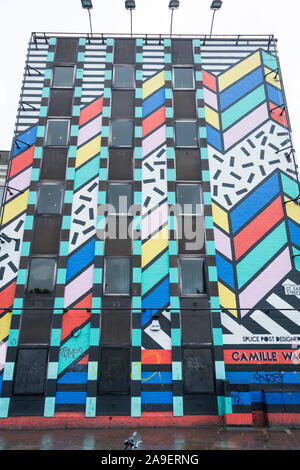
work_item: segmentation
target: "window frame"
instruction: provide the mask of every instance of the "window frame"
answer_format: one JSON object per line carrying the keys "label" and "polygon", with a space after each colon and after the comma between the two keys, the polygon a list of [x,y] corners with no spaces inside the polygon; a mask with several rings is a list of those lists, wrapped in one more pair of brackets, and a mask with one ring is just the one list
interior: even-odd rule
{"label": "window frame", "polygon": [[[203,208],[204,209],[203,190],[203,185],[202,181],[191,182],[189,181],[177,181],[176,184],[176,204],[181,207],[180,208],[180,213],[176,215],[183,216],[193,216],[198,217],[202,215],[195,212],[190,213],[186,213],[182,211],[181,205],[179,202],[178,192],[178,188],[181,186],[198,186],[200,191],[199,190],[200,198],[200,204]],[[204,215],[204,210],[203,211],[203,217]]]}
{"label": "window frame", "polygon": [[[35,256],[30,256],[27,269],[25,287],[25,292],[24,292],[26,297],[40,296],[47,297],[45,296],[51,297],[55,296],[56,281],[57,277],[58,269],[58,256],[48,255],[33,255]],[[50,259],[54,261],[53,279],[52,277],[53,286],[52,290],[48,293],[43,294],[41,293],[29,292],[29,282],[30,278],[31,264],[33,259],[45,259],[43,260]]]}
{"label": "window frame", "polygon": [[[175,134],[174,140],[174,144],[175,148],[185,148],[190,149],[195,148],[199,148],[199,129],[198,120],[196,119],[176,119],[178,120],[174,120],[174,136]],[[196,127],[196,141],[195,145],[189,145],[183,144],[185,145],[179,145],[177,141],[177,134],[176,127],[177,123],[195,123]]]}
{"label": "window frame", "polygon": [[[67,118],[55,118],[49,117],[51,118],[47,119],[45,132],[44,143],[43,147],[51,147],[55,148],[68,147],[69,145],[70,136],[71,122],[71,117]],[[67,136],[66,143],[62,145],[52,144],[47,143],[48,136],[49,132],[49,123],[54,121],[59,121],[66,122],[68,123],[67,132]]]}
{"label": "window frame", "polygon": [[[65,184],[65,183],[61,182],[63,181],[57,182],[53,180],[43,180],[38,183],[37,193],[34,214],[36,216],[40,216],[44,215],[56,217],[57,216],[61,216],[63,211],[64,201],[65,189],[66,191]],[[39,200],[41,192],[41,187],[46,185],[51,186],[60,186],[62,187],[60,204],[59,212],[55,213],[47,212],[38,212],[38,208]]]}
{"label": "window frame", "polygon": [[[75,79],[76,75],[76,65],[54,65],[51,80],[51,88],[56,89],[70,89],[74,88]],[[72,85],[67,86],[61,85],[55,85],[54,83],[55,73],[55,69],[57,68],[73,68],[73,74]]]}
{"label": "window frame", "polygon": [[[132,257],[127,255],[128,256],[116,256],[106,255],[105,257],[104,255],[103,268],[103,296],[110,297],[131,297],[132,295]],[[106,291],[107,265],[107,260],[110,259],[127,259],[129,262],[129,292],[127,293],[109,293]]]}
{"label": "window frame", "polygon": [[112,215],[123,216],[130,215],[130,208],[133,204],[134,193],[133,182],[124,180],[125,181],[114,181],[108,180],[107,183],[107,187],[106,191],[107,195],[106,197],[107,201],[107,205],[109,205],[110,204],[108,200],[109,196],[109,190],[111,186],[123,186],[127,185],[130,186],[130,192],[131,200],[127,212],[118,212],[110,213],[108,207],[108,215]]}
{"label": "window frame", "polygon": [[[130,149],[134,147],[134,136],[135,120],[133,119],[112,119],[114,120],[110,120],[109,133],[109,143],[108,147],[111,148],[126,148]],[[132,123],[132,140],[130,145],[126,144],[118,145],[114,145],[112,141],[112,133],[113,123],[116,122],[128,122]]]}
{"label": "window frame", "polygon": [[[187,298],[185,297],[194,298],[194,297],[201,298],[208,298],[210,297],[209,290],[208,267],[207,262],[207,255],[202,254],[204,255],[195,256],[195,254],[188,255],[184,254],[186,255],[179,255],[178,258],[179,281],[179,287],[180,297],[182,297]],[[204,274],[204,278],[203,283],[205,290],[203,293],[196,294],[186,293],[183,292],[183,278],[182,274],[183,272],[182,267],[181,260],[203,260],[204,262],[203,270]]]}
{"label": "window frame", "polygon": [[[195,90],[195,82],[196,84],[195,75],[195,71],[194,67],[190,66],[179,65],[175,65],[173,66],[172,75],[172,79],[173,89],[177,91],[186,91]],[[193,85],[191,88],[181,87],[176,87],[175,76],[175,71],[179,69],[188,69],[192,71]]]}
{"label": "window frame", "polygon": [[[115,64],[113,65],[112,84],[112,89],[115,90],[124,90],[128,91],[131,90],[135,90],[136,84],[136,69],[135,65],[131,64]],[[125,67],[129,68],[129,66],[132,70],[132,87],[122,87],[116,86],[115,79],[115,75],[116,75],[115,71],[116,67],[124,68]]]}

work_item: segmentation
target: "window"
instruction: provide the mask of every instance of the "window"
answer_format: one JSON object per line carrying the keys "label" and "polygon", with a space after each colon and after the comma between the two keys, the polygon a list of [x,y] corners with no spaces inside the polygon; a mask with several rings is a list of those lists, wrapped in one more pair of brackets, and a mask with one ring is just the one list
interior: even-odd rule
{"label": "window", "polygon": [[64,184],[48,184],[44,183],[39,186],[38,202],[36,210],[36,214],[61,214],[63,196],[64,190]]}
{"label": "window", "polygon": [[134,91],[120,90],[113,90],[112,93],[111,117],[111,119],[130,119],[134,118]]}
{"label": "window", "polygon": [[174,83],[174,89],[194,89],[194,72],[193,68],[174,67],[173,71]]}
{"label": "window", "polygon": [[131,316],[130,311],[116,310],[102,310],[101,317],[101,345],[130,345],[131,341]]}
{"label": "window", "polygon": [[199,259],[191,258],[182,258],[178,261],[180,262],[181,282],[181,295],[198,295],[207,293],[206,283],[205,262],[205,258],[197,258]]}
{"label": "window", "polygon": [[181,209],[181,214],[202,214],[201,185],[199,184],[177,184],[177,202]]}
{"label": "window", "polygon": [[73,90],[56,89],[52,89],[50,95],[48,110],[48,116],[71,116],[72,110],[73,94]]}
{"label": "window", "polygon": [[215,389],[214,384],[214,377],[213,372],[214,370],[212,358],[212,353],[210,349],[184,348],[183,351],[183,377],[184,393],[214,393]]}
{"label": "window", "polygon": [[134,126],[133,121],[125,121],[119,120],[117,121],[112,121],[111,124],[110,145],[116,147],[132,147],[133,143],[133,128]]}
{"label": "window", "polygon": [[16,364],[16,368],[14,380],[14,394],[31,395],[40,395],[44,393],[46,369],[47,365],[48,349],[19,349]]}
{"label": "window", "polygon": [[100,361],[98,385],[98,394],[130,394],[130,350],[128,349],[101,348],[100,355]]}
{"label": "window", "polygon": [[175,121],[175,145],[178,147],[198,147],[197,128],[197,121]]}
{"label": "window", "polygon": [[109,257],[105,259],[105,286],[104,293],[107,295],[130,295],[130,283],[131,279],[130,272],[131,268],[130,263],[130,258],[117,258]]}
{"label": "window", "polygon": [[27,293],[32,294],[39,294],[48,295],[53,293],[54,287],[54,279],[56,268],[56,260],[51,258],[31,258],[30,262],[28,278],[27,283]]}
{"label": "window", "polygon": [[69,124],[69,120],[48,120],[47,124],[46,139],[45,145],[50,146],[67,146],[68,142]]}
{"label": "window", "polygon": [[133,66],[127,65],[123,65],[125,66],[114,66],[113,85],[114,88],[132,89],[135,85],[134,84],[134,76],[135,70]]}
{"label": "window", "polygon": [[31,247],[31,253],[37,255],[55,255],[59,253],[60,234],[61,226],[61,217],[52,216],[44,215],[34,217],[34,228],[33,239]]}
{"label": "window", "polygon": [[52,317],[54,298],[40,297],[38,299],[35,297],[26,297],[23,302],[23,309],[21,317],[21,321],[18,340],[18,345],[24,346],[29,345],[42,345],[46,346],[49,345],[52,321]]}
{"label": "window", "polygon": [[52,86],[55,87],[73,87],[74,79],[74,67],[70,66],[59,66],[54,68]]}
{"label": "window", "polygon": [[[127,214],[132,203],[132,184],[119,184],[109,183],[107,189],[107,203],[113,207],[116,213]],[[110,211],[110,208],[107,209]]]}
{"label": "window", "polygon": [[43,154],[41,170],[40,178],[50,180],[65,180],[66,167],[67,159],[67,155],[68,151],[67,148],[53,148],[47,147],[43,149]]}
{"label": "window", "polygon": [[55,55],[55,61],[58,62],[75,62],[77,61],[78,39],[70,38],[57,38],[56,50]]}

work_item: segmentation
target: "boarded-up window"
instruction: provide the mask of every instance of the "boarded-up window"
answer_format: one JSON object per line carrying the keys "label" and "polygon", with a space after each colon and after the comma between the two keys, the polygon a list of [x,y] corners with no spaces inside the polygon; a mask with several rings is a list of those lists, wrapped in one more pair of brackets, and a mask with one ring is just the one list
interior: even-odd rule
{"label": "boarded-up window", "polygon": [[175,153],[176,171],[176,177],[177,181],[183,180],[192,181],[197,181],[201,179],[201,174],[200,153],[198,149],[176,149]]}
{"label": "boarded-up window", "polygon": [[55,61],[58,62],[75,62],[77,61],[78,39],[68,38],[57,38],[56,50],[55,55]]}
{"label": "boarded-up window", "polygon": [[42,164],[40,178],[50,180],[65,180],[66,167],[67,159],[67,154],[68,150],[65,148],[44,148],[43,153]]}
{"label": "boarded-up window", "polygon": [[193,119],[197,117],[196,104],[196,96],[194,91],[173,91],[174,109],[174,119]]}
{"label": "boarded-up window", "polygon": [[22,311],[20,328],[18,342],[19,346],[32,345],[48,345],[50,340],[50,336],[52,320],[53,306],[53,298],[44,299],[24,298],[23,305],[24,310]]}
{"label": "boarded-up window", "polygon": [[136,47],[136,42],[135,40],[121,39],[116,39],[114,45],[114,64],[134,64],[136,60],[136,52],[135,45]]}
{"label": "boarded-up window", "polygon": [[58,254],[59,250],[60,237],[61,221],[61,217],[53,216],[36,216],[34,223],[34,231],[33,240],[31,248],[32,250],[32,254],[41,254],[45,255]]}
{"label": "boarded-up window", "polygon": [[113,310],[103,310],[101,316],[101,345],[130,345],[131,337],[131,318],[130,311],[126,311],[122,310],[121,311]]}
{"label": "boarded-up window", "polygon": [[112,92],[111,119],[130,119],[134,118],[134,91],[126,90],[113,90]]}
{"label": "boarded-up window", "polygon": [[209,310],[182,310],[181,315],[182,345],[194,345],[198,346],[206,344],[211,344],[212,340],[210,315]]}
{"label": "boarded-up window", "polygon": [[98,394],[130,394],[130,349],[101,348],[100,355],[100,363],[98,381]]}
{"label": "boarded-up window", "polygon": [[46,369],[47,365],[48,349],[19,349],[16,363],[16,367],[14,381],[14,394],[35,395],[39,395],[44,393]]}
{"label": "boarded-up window", "polygon": [[66,116],[71,116],[72,112],[73,90],[68,90],[52,89],[50,95],[48,110],[48,116],[53,116],[57,117]]}
{"label": "boarded-up window", "polygon": [[212,353],[210,349],[183,348],[183,375],[184,393],[214,393],[214,366],[212,358]]}
{"label": "boarded-up window", "polygon": [[172,40],[172,62],[173,64],[184,65],[188,65],[193,64],[193,50],[192,41],[190,40]]}
{"label": "boarded-up window", "polygon": [[109,149],[109,165],[108,176],[110,180],[132,180],[133,176],[133,153],[132,149]]}

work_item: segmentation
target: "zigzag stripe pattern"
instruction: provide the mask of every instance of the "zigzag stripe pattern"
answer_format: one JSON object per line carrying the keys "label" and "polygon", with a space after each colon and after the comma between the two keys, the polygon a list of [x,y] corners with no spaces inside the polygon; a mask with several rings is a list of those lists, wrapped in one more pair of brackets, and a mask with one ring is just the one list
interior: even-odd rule
{"label": "zigzag stripe pattern", "polygon": [[[214,202],[213,213],[215,226],[217,258],[217,265],[219,281],[220,300],[221,306],[228,310],[232,315],[237,316],[237,312],[234,308],[242,308],[241,317],[245,316],[272,288],[278,284],[291,269],[291,264],[288,249],[288,236],[283,211],[282,200],[280,194],[280,174],[276,171],[256,188],[228,213]],[[229,227],[232,234],[232,241],[229,237]]]}
{"label": "zigzag stripe pattern", "polygon": [[[103,97],[99,97],[80,111],[77,153],[76,152],[74,191],[72,208],[71,223],[64,303],[64,307],[68,310],[63,314],[61,333],[61,339],[56,399],[56,410],[60,411],[60,404],[65,409],[68,404],[79,411],[84,409],[86,398],[87,369],[90,328],[90,313],[86,310],[91,307],[94,269],[96,217],[99,173],[99,161],[100,155]],[[79,310],[71,310],[72,307]]]}
{"label": "zigzag stripe pattern", "polygon": [[12,315],[10,310],[13,304],[15,295],[17,274],[21,255],[21,241],[23,237],[24,225],[32,168],[35,149],[35,143],[37,131],[37,125],[36,125],[17,136],[16,142],[9,165],[7,180],[7,185],[11,188],[6,193],[1,212],[1,218],[2,222],[1,233],[3,237],[7,236],[7,241],[5,241],[5,252],[0,255],[1,266],[0,267],[0,306],[5,308],[0,310],[0,375],[4,368],[6,359],[7,345]]}
{"label": "zigzag stripe pattern", "polygon": [[[155,411],[172,409],[171,372],[171,330],[170,313],[164,310],[169,307],[169,298],[170,294],[169,283],[168,225],[166,145],[166,123],[165,112],[164,71],[158,73],[143,83],[143,117],[142,134],[143,138],[142,147],[143,160],[142,167],[142,226],[141,230],[142,244],[142,336],[141,369],[142,376],[141,389],[141,396],[142,412],[150,409]],[[155,314],[159,314],[160,331],[151,331],[151,325],[152,319]]]}
{"label": "zigzag stripe pattern", "polygon": [[256,129],[270,119],[287,128],[288,124],[285,110],[282,106],[284,102],[277,70],[278,66],[276,58],[264,51],[259,50],[244,59],[217,77],[203,70],[203,77],[205,108],[205,114],[207,125],[207,139],[209,144],[219,151],[227,151],[237,144]]}

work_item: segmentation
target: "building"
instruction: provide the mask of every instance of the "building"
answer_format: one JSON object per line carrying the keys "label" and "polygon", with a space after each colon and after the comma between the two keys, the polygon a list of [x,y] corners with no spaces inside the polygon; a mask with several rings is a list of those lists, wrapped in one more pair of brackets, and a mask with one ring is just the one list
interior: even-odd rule
{"label": "building", "polygon": [[264,420],[274,424],[300,424],[299,322],[300,240],[299,184],[275,38],[271,36],[141,36],[103,35],[86,36],[34,34],[30,38],[1,219],[0,328],[1,385],[0,412],[2,426],[21,417],[23,427],[26,423],[65,422],[70,416],[77,423],[104,423],[167,424],[220,424],[253,425]]}
{"label": "building", "polygon": [[9,158],[9,151],[0,151],[0,201],[3,201],[2,200],[3,188],[5,184],[6,175],[7,171],[8,162]]}

